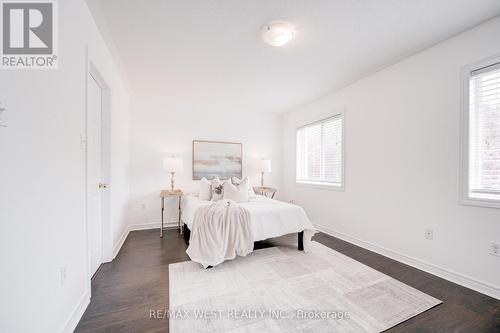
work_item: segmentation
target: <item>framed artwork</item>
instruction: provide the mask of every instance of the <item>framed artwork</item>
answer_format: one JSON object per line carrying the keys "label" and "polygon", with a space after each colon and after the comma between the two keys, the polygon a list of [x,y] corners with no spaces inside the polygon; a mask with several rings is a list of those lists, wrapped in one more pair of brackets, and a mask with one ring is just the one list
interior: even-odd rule
{"label": "framed artwork", "polygon": [[204,177],[208,179],[211,179],[217,176],[221,179],[226,179],[232,177],[242,178],[242,143],[220,142],[193,140],[193,180],[199,180]]}

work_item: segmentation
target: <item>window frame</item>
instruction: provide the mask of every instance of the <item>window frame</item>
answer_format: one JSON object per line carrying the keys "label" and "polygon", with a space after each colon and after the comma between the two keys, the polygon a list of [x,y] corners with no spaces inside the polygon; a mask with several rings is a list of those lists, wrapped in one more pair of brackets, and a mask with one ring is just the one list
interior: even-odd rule
{"label": "window frame", "polygon": [[462,67],[460,80],[461,88],[461,104],[460,127],[460,196],[459,200],[460,204],[465,205],[493,208],[500,208],[500,199],[491,199],[471,197],[470,194],[471,192],[469,186],[470,182],[469,175],[469,157],[470,153],[469,146],[470,105],[469,92],[471,73],[474,71],[500,62],[500,54],[495,55],[487,58],[467,65]]}
{"label": "window frame", "polygon": [[[342,109],[335,112],[324,115],[317,117],[313,120],[299,126],[295,127],[295,135],[294,139],[295,143],[295,185],[298,187],[320,189],[326,190],[341,191],[345,191],[345,158],[346,154],[345,149],[346,146],[345,141],[345,123],[346,119],[345,115],[345,111],[346,110]],[[298,158],[297,135],[299,130],[305,127],[313,125],[324,122],[335,117],[339,117],[342,119],[341,126],[342,133],[341,137],[342,139],[342,144],[341,148],[342,152],[341,157],[341,171],[340,186],[335,183],[320,183],[301,181],[298,180]]]}

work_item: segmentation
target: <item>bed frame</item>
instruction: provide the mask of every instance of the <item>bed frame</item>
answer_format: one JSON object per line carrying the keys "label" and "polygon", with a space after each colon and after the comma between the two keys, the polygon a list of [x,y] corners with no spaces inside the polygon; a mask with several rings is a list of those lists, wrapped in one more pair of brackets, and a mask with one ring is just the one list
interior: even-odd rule
{"label": "bed frame", "polygon": [[[303,251],[304,250],[303,243],[303,238],[304,232],[302,231],[300,232],[298,232],[298,249],[299,251]],[[190,235],[190,230],[185,223],[183,226],[183,232],[184,240],[188,243],[189,243]]]}

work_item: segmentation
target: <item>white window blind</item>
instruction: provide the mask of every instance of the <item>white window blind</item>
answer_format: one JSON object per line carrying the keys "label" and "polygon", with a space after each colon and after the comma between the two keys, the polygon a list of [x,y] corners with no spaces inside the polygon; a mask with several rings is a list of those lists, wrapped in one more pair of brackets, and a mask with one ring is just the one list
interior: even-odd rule
{"label": "white window blind", "polygon": [[343,179],[343,115],[338,115],[299,128],[297,131],[297,173],[296,182],[306,184],[327,185],[341,187]]}
{"label": "white window blind", "polygon": [[496,63],[471,72],[469,80],[469,174],[469,196],[479,198],[500,200],[500,63]]}

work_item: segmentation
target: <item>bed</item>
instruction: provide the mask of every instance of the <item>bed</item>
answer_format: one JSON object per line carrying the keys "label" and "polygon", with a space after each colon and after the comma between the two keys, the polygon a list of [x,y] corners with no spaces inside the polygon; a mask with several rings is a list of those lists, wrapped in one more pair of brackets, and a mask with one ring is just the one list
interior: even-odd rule
{"label": "bed", "polygon": [[[248,210],[250,214],[250,222],[254,242],[294,233],[298,233],[298,250],[304,250],[304,231],[306,231],[306,238],[310,239],[315,232],[314,227],[302,208],[296,205],[257,195],[252,197],[249,202],[238,203],[244,208]],[[190,234],[190,230],[192,226],[195,213],[198,208],[209,205],[211,201],[200,200],[197,195],[188,195],[183,199],[182,218],[184,225],[184,239],[189,243]]]}

